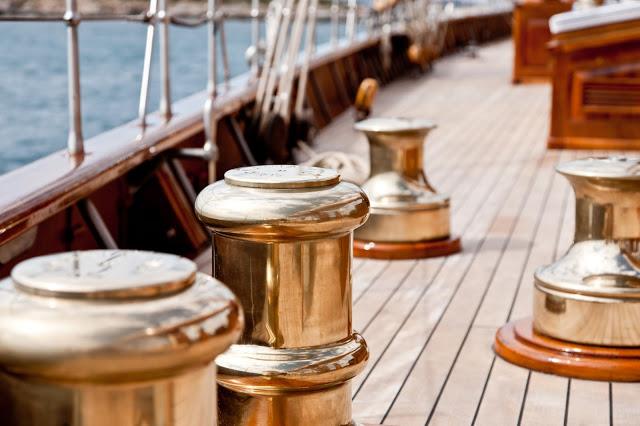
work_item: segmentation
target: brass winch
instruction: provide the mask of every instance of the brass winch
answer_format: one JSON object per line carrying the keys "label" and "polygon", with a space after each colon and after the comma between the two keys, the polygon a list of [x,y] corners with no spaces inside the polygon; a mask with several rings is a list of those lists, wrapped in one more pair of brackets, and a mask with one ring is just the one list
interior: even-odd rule
{"label": "brass winch", "polygon": [[460,250],[459,239],[450,237],[450,201],[447,195],[437,193],[428,181],[423,169],[423,146],[425,137],[435,126],[430,121],[414,118],[372,118],[355,123],[355,129],[364,132],[369,142],[370,152],[370,177],[362,187],[371,202],[371,215],[366,224],[355,232],[356,244],[356,255],[369,257],[400,258],[425,257],[452,253]]}
{"label": "brass winch", "polygon": [[338,173],[332,170],[310,167],[269,165],[228,170],[224,179],[209,186],[198,195],[195,208],[199,218],[212,232],[213,260],[213,276],[227,283],[238,296],[246,311],[246,327],[239,342],[218,359],[219,415],[221,425],[351,425],[351,379],[363,368],[368,358],[368,350],[363,338],[352,330],[351,272],[353,231],[367,219],[369,204],[365,194],[355,185],[341,181]]}
{"label": "brass winch", "polygon": [[640,233],[640,158],[609,157],[605,158],[591,158],[563,163],[556,170],[568,178],[576,194],[576,222],[574,243],[565,255],[553,264],[539,268],[535,274],[534,307],[534,327],[536,331],[555,338],[583,344],[613,346],[640,346],[640,255],[639,251]]}
{"label": "brass winch", "polygon": [[232,293],[217,280],[196,272],[195,263],[174,255],[149,252],[114,250],[96,250],[48,255],[27,260],[14,267],[10,277],[0,282],[0,416],[3,425],[92,425],[150,425],[195,426],[216,424],[215,358],[240,336],[243,321],[241,309]]}

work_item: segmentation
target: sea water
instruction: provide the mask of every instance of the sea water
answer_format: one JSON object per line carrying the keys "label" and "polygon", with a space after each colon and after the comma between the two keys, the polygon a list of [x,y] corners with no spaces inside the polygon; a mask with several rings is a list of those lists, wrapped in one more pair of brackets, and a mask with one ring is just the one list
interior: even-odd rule
{"label": "sea water", "polygon": [[[43,156],[66,147],[68,125],[66,27],[61,22],[0,22],[0,175]],[[88,138],[136,118],[139,99],[147,26],[139,23],[117,22],[83,22],[79,27],[82,117],[84,137]],[[171,26],[170,31],[170,57],[171,95],[173,101],[205,89],[207,77],[207,27],[189,28]],[[229,63],[232,76],[248,71],[245,52],[251,41],[250,20],[230,20],[225,22]],[[158,37],[156,37],[148,110],[152,111],[158,108],[160,90]],[[329,26],[328,22],[318,22],[317,39],[320,44],[329,40]],[[222,62],[219,58],[218,76],[222,78]]]}

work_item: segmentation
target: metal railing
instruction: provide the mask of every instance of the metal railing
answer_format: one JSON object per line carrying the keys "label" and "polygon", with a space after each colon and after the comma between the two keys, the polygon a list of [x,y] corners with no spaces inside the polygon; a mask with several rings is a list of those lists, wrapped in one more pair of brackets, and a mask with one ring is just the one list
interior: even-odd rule
{"label": "metal railing", "polygon": [[[208,0],[206,14],[186,16],[174,16],[169,12],[167,0],[150,0],[148,9],[145,13],[129,15],[121,14],[81,15],[78,11],[78,0],[66,0],[66,10],[63,16],[39,15],[0,15],[0,21],[63,21],[67,27],[68,93],[69,123],[67,149],[70,156],[76,157],[84,155],[84,142],[83,138],[78,27],[82,21],[118,21],[137,22],[147,26],[143,66],[139,95],[138,118],[142,136],[147,126],[149,96],[155,40],[159,37],[160,98],[159,111],[164,122],[171,121],[172,115],[169,34],[170,25],[189,27],[207,26],[208,48],[208,62],[207,97],[203,110],[203,117],[206,140],[202,150],[186,150],[183,155],[200,157],[210,163],[210,176],[215,178],[215,162],[218,156],[215,131],[216,127],[213,111],[214,100],[218,94],[218,72],[217,55],[219,47],[222,60],[223,82],[228,85],[231,77],[224,26],[225,16],[222,0]],[[259,80],[256,113],[266,112],[277,99],[273,99],[274,89],[282,78],[292,78],[283,65],[285,56],[297,55],[297,50],[287,44],[287,36],[295,30],[296,43],[300,46],[301,26],[295,19],[307,19],[307,15],[301,16],[297,13],[292,23],[294,5],[298,2],[309,4],[309,0],[273,0],[272,5],[278,16],[273,21],[278,28],[268,29],[272,37],[267,36],[266,47],[262,48],[263,42],[260,35],[261,16],[259,0],[251,0],[251,53],[248,57],[251,73],[255,79],[266,73],[269,78]],[[357,0],[332,0],[329,11],[330,27],[330,43],[334,46],[341,42],[340,33],[341,19],[344,23],[344,41],[351,43],[357,39],[359,19],[366,20],[367,36],[382,36],[383,44],[382,55],[388,58],[392,23],[406,24],[408,19],[425,19],[425,13],[411,15],[406,12],[411,8],[397,6],[393,0],[389,0],[389,6],[377,11],[371,8],[358,7]],[[302,70],[315,50],[315,18],[317,2],[312,0],[307,13],[312,17],[306,30],[313,32],[305,39]],[[304,101],[298,93],[295,103],[296,109],[300,109]],[[404,3],[424,4],[428,0],[404,0]],[[300,79],[307,80],[303,74]]]}
{"label": "metal railing", "polygon": [[79,51],[78,40],[78,26],[80,22],[76,0],[66,0],[66,12],[63,18],[67,24],[68,50],[68,95],[69,117],[69,129],[67,147],[69,154],[73,156],[84,154],[84,144],[82,128],[81,98],[80,75]]}
{"label": "metal railing", "polygon": [[[128,15],[79,15],[77,0],[66,0],[66,13],[62,16],[0,15],[0,26],[2,21],[56,21],[65,23],[67,28],[68,84],[69,125],[67,150],[71,159],[66,170],[63,156],[53,155],[44,161],[28,165],[25,169],[33,179],[24,189],[24,173],[5,174],[5,183],[18,189],[2,199],[0,245],[12,241],[34,226],[75,203],[99,245],[103,247],[116,247],[116,242],[90,197],[95,190],[148,159],[150,154],[161,153],[158,170],[168,170],[192,206],[196,196],[191,181],[182,167],[181,157],[195,157],[208,162],[210,179],[215,178],[218,149],[216,142],[217,120],[225,120],[248,164],[257,164],[234,115],[254,100],[260,111],[255,82],[268,69],[265,56],[261,63],[260,14],[257,1],[253,0],[251,16],[252,39],[255,55],[250,57],[251,73],[241,75],[230,82],[223,25],[225,17],[220,0],[208,0],[206,13],[192,16],[174,16],[168,11],[166,0],[150,0],[148,9],[144,14]],[[138,126],[124,125],[91,139],[87,149],[100,150],[100,155],[84,157],[78,35],[78,26],[81,22],[98,20],[137,22],[147,26],[142,78],[140,89]],[[298,118],[310,115],[305,100],[308,76],[312,95],[319,96],[316,75],[310,71],[344,57],[390,40],[392,31],[407,36],[411,42],[434,39],[420,36],[421,28],[441,28],[442,25],[417,25],[416,19],[424,19],[424,14],[410,12],[430,0],[403,0],[397,5],[387,0],[391,6],[378,11],[360,8],[351,0],[338,2],[335,42],[340,45],[338,49],[331,48],[331,43],[318,47],[315,35],[315,17],[319,0],[306,0],[307,12],[296,14],[308,22],[304,46],[299,58],[289,53],[287,67],[281,67],[280,61],[274,61],[273,70],[279,83],[273,101]],[[192,27],[207,25],[208,49],[208,77],[206,90],[172,105],[168,38],[170,25]],[[161,92],[159,111],[163,123],[146,125],[154,39],[159,30]],[[462,28],[467,18],[485,14],[477,9],[467,16],[457,10],[448,16],[431,16],[435,22],[454,22],[453,31],[465,40],[469,39],[469,32]],[[203,131],[207,139],[202,147],[177,149],[181,142]],[[264,51],[275,50],[277,27],[267,32]],[[218,90],[217,50],[219,46],[222,58],[224,91]],[[282,52],[300,52],[294,47],[302,44],[300,32],[292,29],[294,44]],[[331,118],[320,92],[319,113],[324,117]],[[492,6],[487,15],[507,19],[503,12]],[[376,75],[382,76],[376,60],[370,62]],[[293,77],[297,77],[297,91],[292,91],[290,86]],[[344,38],[339,38],[341,22],[344,22]],[[365,33],[358,31],[357,21],[367,29]],[[196,115],[203,104],[203,120]],[[271,3],[281,5],[280,0]],[[334,78],[341,78],[334,72]]]}

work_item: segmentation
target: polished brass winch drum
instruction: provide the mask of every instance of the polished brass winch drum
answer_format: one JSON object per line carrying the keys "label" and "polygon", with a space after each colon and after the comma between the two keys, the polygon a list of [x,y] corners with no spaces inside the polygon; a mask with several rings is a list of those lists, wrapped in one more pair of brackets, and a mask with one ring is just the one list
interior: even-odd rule
{"label": "polished brass winch drum", "polygon": [[[369,142],[370,152],[370,177],[362,187],[371,202],[371,215],[366,224],[355,232],[356,240],[377,243],[417,243],[449,239],[450,235],[450,201],[448,196],[437,192],[430,184],[423,169],[423,148],[425,136],[435,127],[430,121],[416,118],[387,118],[379,117],[356,122],[355,129],[364,132]],[[452,251],[459,251],[459,240],[456,247],[452,247]]]}
{"label": "polished brass winch drum", "polygon": [[366,196],[357,186],[340,180],[340,176],[333,170],[311,167],[269,165],[228,170],[223,180],[210,185],[199,194],[196,203],[197,216],[212,231],[213,275],[227,284],[238,296],[245,309],[246,327],[239,342],[218,359],[219,417],[221,425],[351,425],[351,379],[363,368],[368,358],[368,350],[363,338],[352,329],[351,275],[353,231],[367,219],[369,206]]}
{"label": "polished brass winch drum", "polygon": [[112,250],[96,250],[48,255],[27,260],[14,267],[10,277],[0,282],[0,421],[1,425],[76,426],[138,426],[199,426],[216,424],[215,357],[239,337],[242,327],[242,311],[233,294],[216,279],[196,272],[195,263],[177,256],[150,252]]}
{"label": "polished brass winch drum", "polygon": [[576,219],[574,244],[562,258],[550,265],[542,267],[535,272],[534,301],[534,329],[540,333],[559,339],[582,344],[609,346],[640,346],[640,158],[609,157],[605,158],[589,158],[560,164],[556,170],[567,177],[574,189],[576,198]]}

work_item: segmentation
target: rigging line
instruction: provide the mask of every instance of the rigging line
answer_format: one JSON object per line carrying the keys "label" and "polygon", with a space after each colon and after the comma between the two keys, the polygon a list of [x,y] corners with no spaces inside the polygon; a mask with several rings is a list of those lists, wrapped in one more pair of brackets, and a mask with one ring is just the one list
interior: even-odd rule
{"label": "rigging line", "polygon": [[281,76],[281,68],[284,62],[283,51],[289,37],[288,36],[291,19],[291,10],[295,0],[285,0],[285,4],[281,11],[282,19],[277,37],[274,41],[275,47],[273,61],[266,86],[265,95],[262,106],[261,113],[259,117],[259,124],[261,124],[263,118],[271,111],[273,107],[272,103],[276,86],[277,79]]}
{"label": "rigging line", "polygon": [[274,110],[281,115],[285,119],[285,123],[288,123],[290,116],[290,107],[291,92],[293,85],[293,81],[299,48],[301,43],[304,29],[304,25],[308,12],[309,0],[300,0],[297,6],[288,46],[287,45],[286,59],[284,63],[285,71],[277,90],[277,96],[274,103]]}
{"label": "rigging line", "polygon": [[312,0],[308,10],[307,25],[305,40],[305,44],[304,57],[301,72],[298,81],[298,85],[295,106],[295,115],[299,117],[304,113],[304,103],[306,96],[306,90],[309,72],[310,60],[315,51],[316,28],[317,12],[318,0]]}
{"label": "rigging line", "polygon": [[281,29],[281,23],[283,15],[283,5],[280,0],[273,0],[269,5],[271,20],[266,19],[267,45],[265,55],[264,62],[257,85],[255,102],[253,115],[254,119],[258,119],[262,106],[267,88],[267,83],[271,74],[274,61],[275,50],[278,33],[276,30]]}

